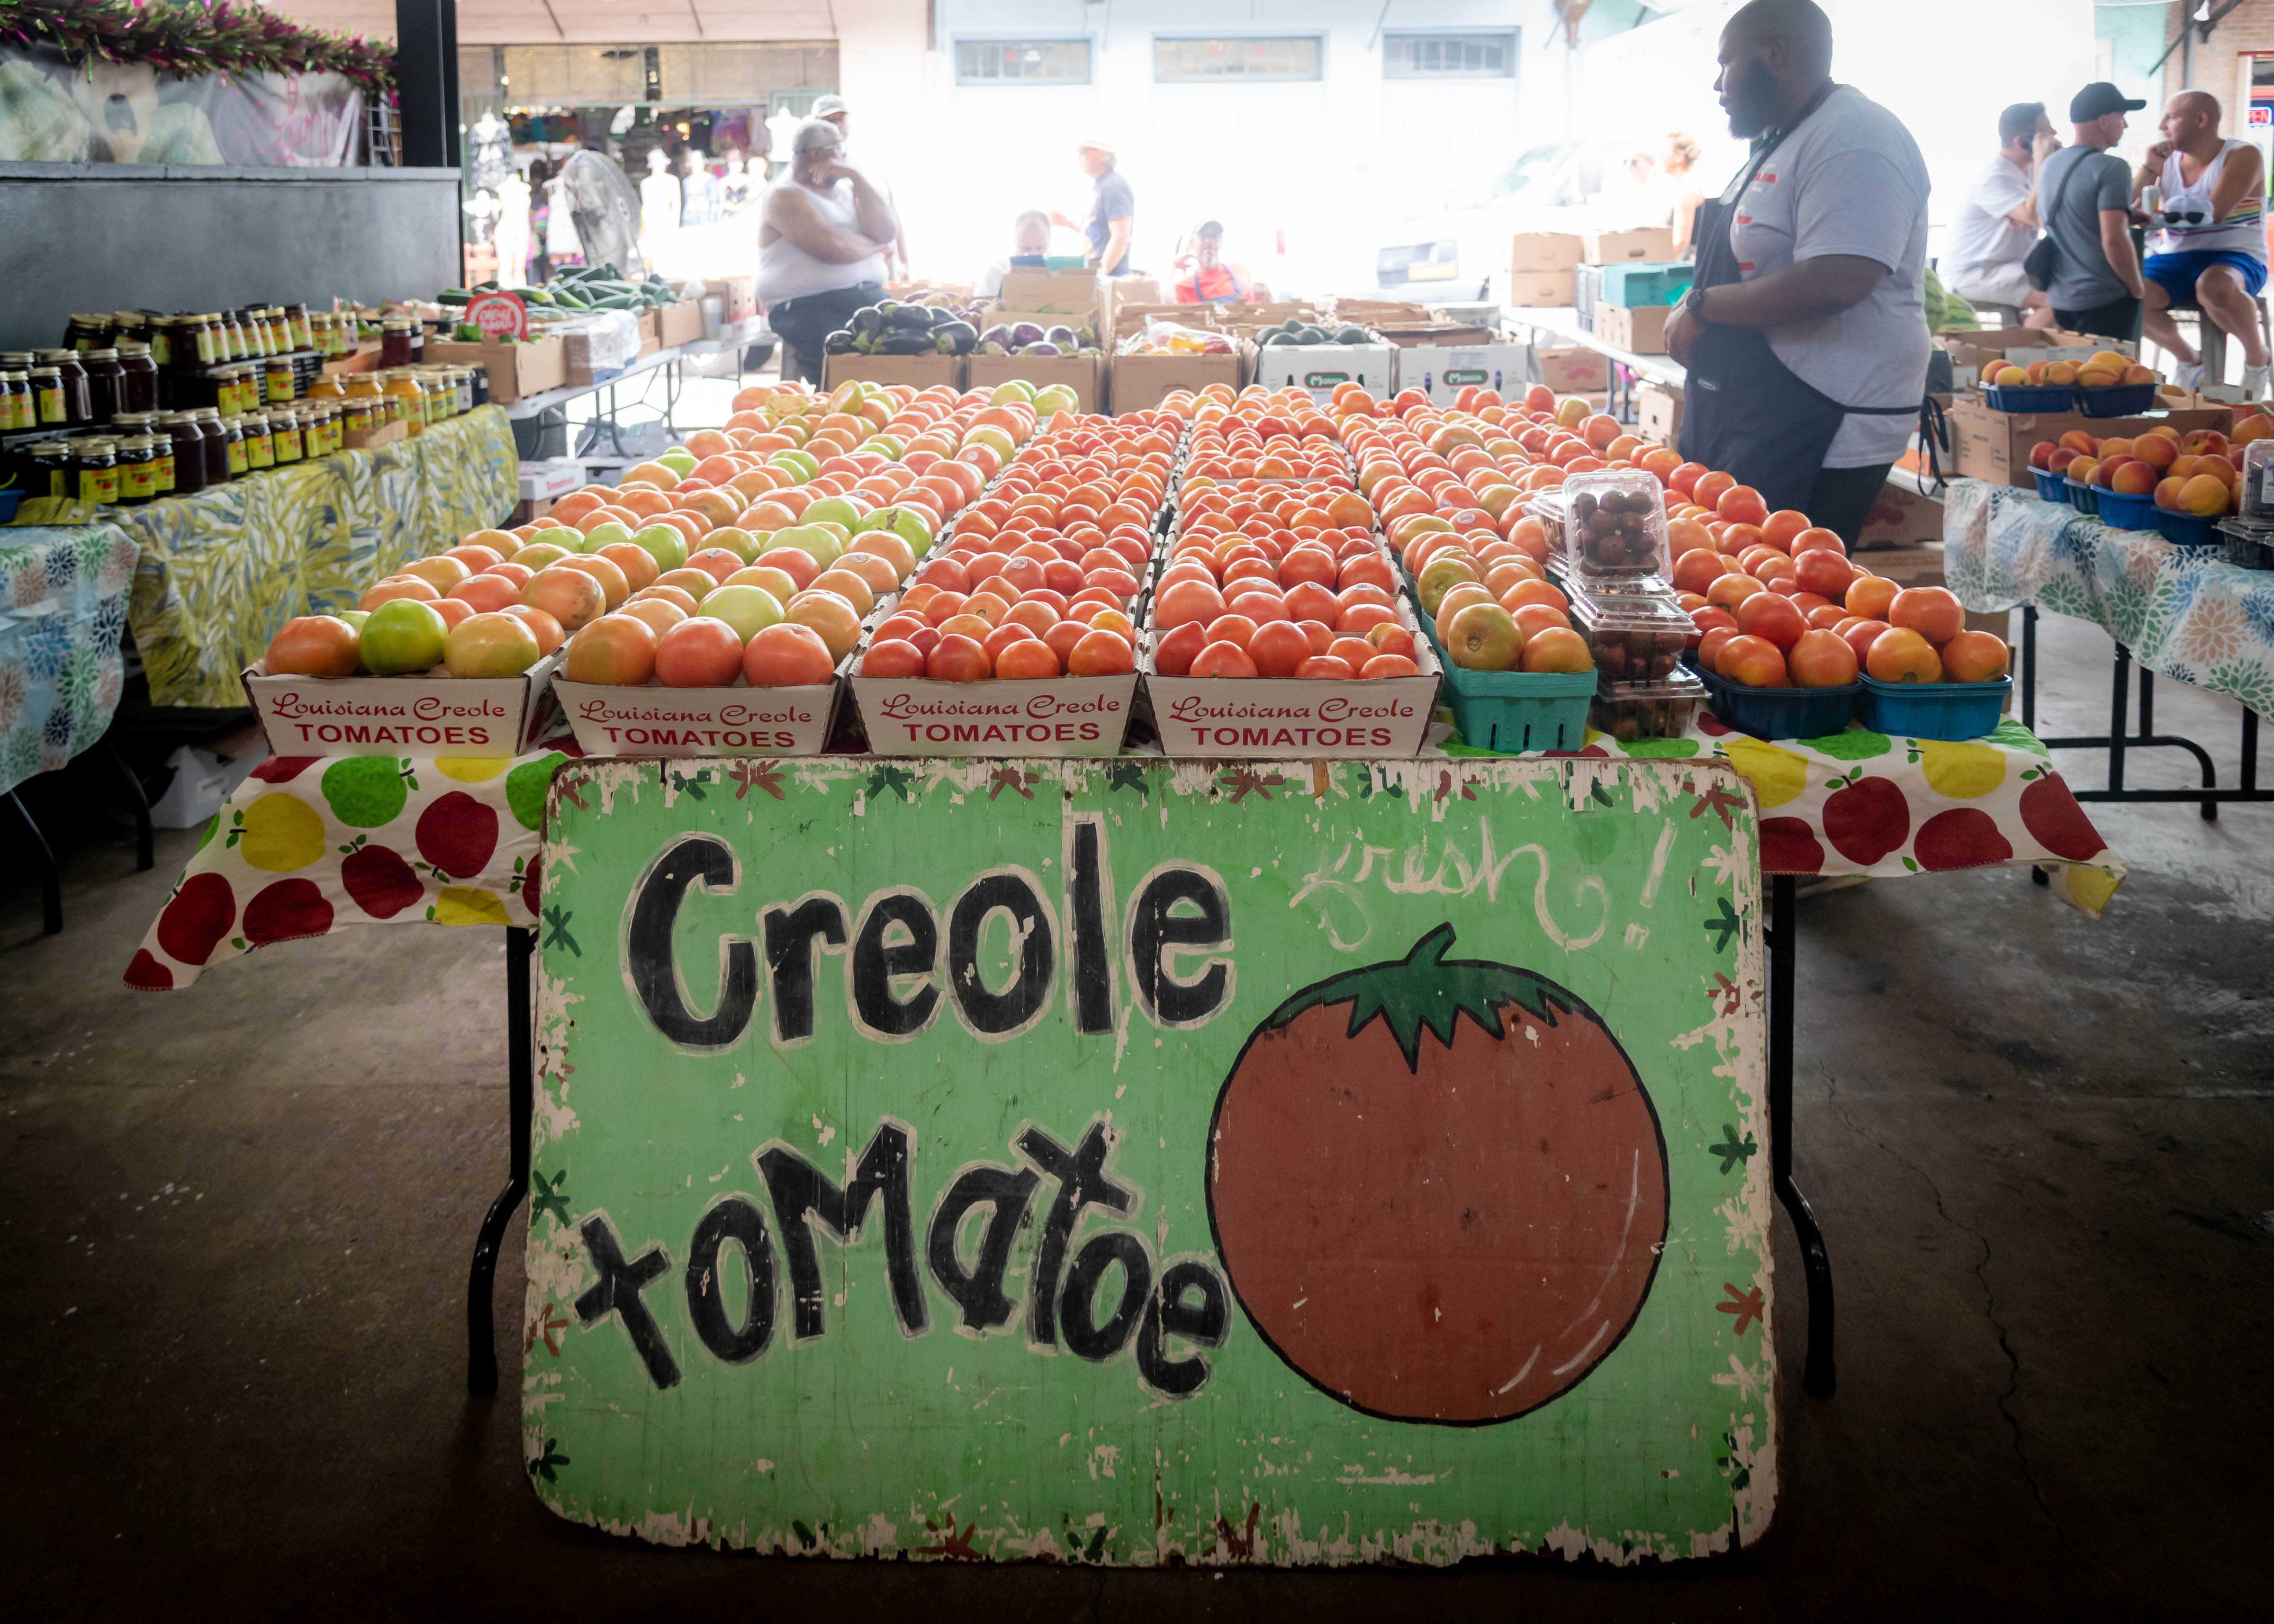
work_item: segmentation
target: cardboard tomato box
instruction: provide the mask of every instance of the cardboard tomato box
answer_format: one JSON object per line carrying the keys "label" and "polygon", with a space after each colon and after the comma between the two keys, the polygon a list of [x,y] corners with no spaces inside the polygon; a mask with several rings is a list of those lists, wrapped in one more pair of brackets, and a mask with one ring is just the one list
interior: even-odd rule
{"label": "cardboard tomato box", "polygon": [[1132,711],[1138,679],[1135,672],[1118,676],[955,682],[917,678],[847,677],[873,754],[901,756],[1101,757],[1119,753]]}
{"label": "cardboard tomato box", "polygon": [[1153,665],[1157,634],[1146,634],[1140,661],[1164,754],[1171,757],[1364,758],[1415,756],[1426,740],[1442,670],[1426,638],[1416,636],[1417,676],[1374,680],[1193,678],[1161,676]]}
{"label": "cardboard tomato box", "polygon": [[808,756],[820,754],[827,743],[843,693],[845,674],[855,655],[848,655],[825,684],[758,688],[738,678],[734,686],[719,688],[623,687],[555,680],[553,688],[579,744],[588,756],[629,757],[684,756]]}
{"label": "cardboard tomato box", "polygon": [[1665,331],[1673,310],[1665,306],[1630,307],[1602,303],[1596,307],[1594,334],[1603,342],[1638,355],[1666,353]]}
{"label": "cardboard tomato box", "polygon": [[513,755],[526,751],[548,732],[559,714],[551,682],[563,656],[559,650],[516,677],[462,680],[443,674],[331,679],[267,673],[264,658],[245,670],[241,678],[275,754],[283,756],[397,752],[424,755]]}
{"label": "cardboard tomato box", "polygon": [[1103,357],[1096,352],[1057,356],[1012,354],[998,356],[974,354],[966,358],[968,388],[990,390],[1006,380],[1018,380],[1037,387],[1060,384],[1074,390],[1079,411],[1087,415],[1101,411],[1103,396]]}
{"label": "cardboard tomato box", "polygon": [[1236,350],[1213,354],[1123,354],[1106,357],[1106,394],[1112,411],[1117,415],[1153,409],[1175,389],[1185,389],[1195,393],[1220,381],[1236,390],[1243,384],[1243,357]]}
{"label": "cardboard tomato box", "polygon": [[1334,389],[1344,382],[1354,382],[1377,399],[1386,399],[1394,395],[1397,350],[1383,343],[1260,346],[1251,342],[1245,347],[1250,381],[1267,389],[1299,388],[1322,406],[1330,402]]}
{"label": "cardboard tomato box", "polygon": [[1401,348],[1398,353],[1397,380],[1399,389],[1418,389],[1436,404],[1450,406],[1465,387],[1485,387],[1499,392],[1504,399],[1520,399],[1528,384],[1532,358],[1532,347],[1518,343],[1496,343],[1464,347]]}
{"label": "cardboard tomato box", "polygon": [[825,359],[824,389],[831,392],[846,381],[855,380],[876,384],[905,384],[920,390],[944,383],[959,390],[965,388],[968,357],[932,353],[907,356],[845,354],[828,355]]}

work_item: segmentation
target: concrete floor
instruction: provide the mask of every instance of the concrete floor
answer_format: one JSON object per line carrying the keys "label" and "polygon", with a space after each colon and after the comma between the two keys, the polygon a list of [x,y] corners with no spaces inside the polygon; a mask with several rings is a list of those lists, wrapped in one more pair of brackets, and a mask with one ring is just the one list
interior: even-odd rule
{"label": "concrete floor", "polygon": [[[179,1616],[530,1617],[572,1606],[585,1616],[739,1617],[783,1605],[937,1617],[1350,1619],[1426,1606],[1450,1617],[1722,1618],[2263,1616],[2268,1598],[2269,1303],[2274,1303],[2274,808],[2232,808],[2207,825],[2187,807],[2097,811],[2132,876],[2104,922],[2090,922],[2013,870],[1867,884],[1803,902],[1797,1166],[1826,1229],[1839,1287],[1841,1392],[1831,1401],[1790,1398],[1779,1524],[1765,1549],[1725,1565],[1623,1574],[1539,1561],[1430,1573],[1142,1573],[804,1563],[646,1547],[558,1523],[527,1491],[519,1456],[511,1349],[501,1401],[463,1398],[461,1300],[470,1238],[506,1167],[501,942],[488,933],[363,929],[231,963],[182,995],[130,995],[117,978],[196,836],[167,836],[154,873],[133,874],[130,840],[95,815],[69,860],[68,934],[42,940],[34,892],[14,873],[0,899],[0,1237],[9,1331],[0,1341],[0,1614],[113,1618],[146,1606]],[[2105,716],[2107,643],[2095,631],[2046,622],[2052,728],[2083,732]],[[2159,684],[2163,723],[2234,753],[2234,709]],[[1799,1278],[1788,1246],[1778,1274],[1785,1365],[1799,1371]],[[497,1291],[508,1326],[521,1295],[517,1224]],[[2097,759],[2074,757],[2076,785],[2099,783]]]}

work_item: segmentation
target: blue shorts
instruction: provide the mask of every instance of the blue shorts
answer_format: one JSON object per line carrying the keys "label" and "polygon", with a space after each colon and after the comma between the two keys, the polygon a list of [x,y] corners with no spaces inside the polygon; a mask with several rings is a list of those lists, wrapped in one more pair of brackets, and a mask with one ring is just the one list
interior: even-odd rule
{"label": "blue shorts", "polygon": [[2196,307],[2195,282],[2204,271],[2221,265],[2233,269],[2241,280],[2247,295],[2255,298],[2265,285],[2269,270],[2266,262],[2237,250],[2197,250],[2147,256],[2143,267],[2146,279],[2165,288],[2173,309],[2191,309]]}

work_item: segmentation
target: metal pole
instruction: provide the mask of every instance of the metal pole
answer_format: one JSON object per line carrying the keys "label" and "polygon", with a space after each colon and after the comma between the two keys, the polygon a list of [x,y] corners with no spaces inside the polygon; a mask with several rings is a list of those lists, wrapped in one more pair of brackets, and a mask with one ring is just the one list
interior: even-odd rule
{"label": "metal pole", "polygon": [[404,162],[408,167],[459,168],[462,164],[455,0],[395,0],[397,90]]}

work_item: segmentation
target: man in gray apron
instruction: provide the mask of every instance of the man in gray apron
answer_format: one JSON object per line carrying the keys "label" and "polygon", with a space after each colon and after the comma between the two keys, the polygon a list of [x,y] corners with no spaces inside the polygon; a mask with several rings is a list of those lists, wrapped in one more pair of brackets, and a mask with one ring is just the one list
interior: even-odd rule
{"label": "man in gray apron", "polygon": [[1917,147],[1898,119],[1853,88],[1833,82],[1831,23],[1813,0],[1755,0],[1731,17],[1721,37],[1717,87],[1735,134],[1754,139],[1751,156],[1721,199],[1700,208],[1698,271],[1692,290],[1667,328],[1668,350],[1688,369],[1687,402],[1680,448],[1685,457],[1726,472],[1759,492],[1772,510],[1796,508],[1853,545],[1920,413],[1930,346],[1923,306],[1929,177]]}

